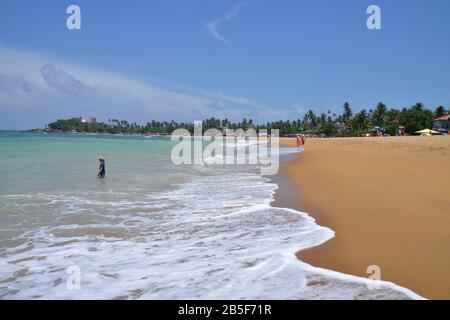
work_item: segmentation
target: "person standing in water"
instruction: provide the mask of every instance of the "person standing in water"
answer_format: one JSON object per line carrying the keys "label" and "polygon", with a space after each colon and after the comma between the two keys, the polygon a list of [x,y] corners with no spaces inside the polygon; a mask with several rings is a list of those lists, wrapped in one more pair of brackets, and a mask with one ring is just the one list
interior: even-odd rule
{"label": "person standing in water", "polygon": [[99,168],[97,176],[100,179],[104,179],[106,174],[105,163],[105,159],[103,158],[99,158],[100,165]]}
{"label": "person standing in water", "polygon": [[296,142],[297,148],[300,148],[301,144],[300,137],[298,134],[296,137]]}
{"label": "person standing in water", "polygon": [[301,135],[301,146],[304,147],[305,143],[305,136],[303,135]]}

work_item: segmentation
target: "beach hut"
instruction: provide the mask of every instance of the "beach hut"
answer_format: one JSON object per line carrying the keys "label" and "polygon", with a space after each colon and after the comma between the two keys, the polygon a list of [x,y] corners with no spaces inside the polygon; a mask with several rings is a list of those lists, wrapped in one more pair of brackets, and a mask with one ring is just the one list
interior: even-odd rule
{"label": "beach hut", "polygon": [[449,115],[443,116],[434,120],[433,121],[433,130],[438,131],[442,133],[450,134],[450,113]]}

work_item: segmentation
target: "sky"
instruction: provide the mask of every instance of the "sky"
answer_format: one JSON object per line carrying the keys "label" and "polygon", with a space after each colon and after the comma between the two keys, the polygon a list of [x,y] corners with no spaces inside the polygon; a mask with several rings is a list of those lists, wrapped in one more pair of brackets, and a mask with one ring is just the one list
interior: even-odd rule
{"label": "sky", "polygon": [[[20,129],[40,127],[59,118],[96,116],[100,121],[116,118],[144,123],[152,119],[161,120],[192,121],[214,116],[235,121],[247,117],[259,122],[300,118],[309,108],[317,112],[341,112],[344,102],[349,101],[354,111],[373,107],[381,100],[390,107],[402,108],[420,101],[432,109],[440,105],[450,107],[450,0],[243,0],[85,0],[81,1],[51,0],[32,1],[20,0],[1,0],[0,8],[0,129]],[[67,7],[74,4],[81,8],[81,30],[70,30],[66,27]],[[366,25],[368,5],[377,4],[381,10],[381,30],[369,30]]]}

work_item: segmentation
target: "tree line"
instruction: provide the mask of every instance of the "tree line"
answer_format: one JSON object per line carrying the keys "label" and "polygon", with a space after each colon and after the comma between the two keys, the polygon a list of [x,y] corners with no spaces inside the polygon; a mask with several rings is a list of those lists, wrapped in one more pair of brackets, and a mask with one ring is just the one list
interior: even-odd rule
{"label": "tree line", "polygon": [[[282,120],[256,125],[252,119],[244,119],[239,122],[233,122],[227,119],[218,119],[213,117],[202,121],[202,131],[209,129],[246,129],[253,128],[257,130],[264,129],[280,129],[280,135],[303,133],[308,134],[318,134],[328,136],[360,136],[366,134],[370,128],[377,127],[384,128],[389,135],[396,135],[399,126],[403,126],[408,134],[413,134],[419,130],[432,127],[432,120],[450,113],[445,107],[439,106],[433,111],[427,108],[421,103],[417,103],[413,106],[400,109],[386,107],[385,103],[379,102],[374,109],[363,109],[355,114],[347,101],[343,106],[341,115],[329,111],[317,115],[312,109],[296,120]],[[195,125],[191,122],[159,121],[153,120],[142,125],[135,122],[130,123],[124,120],[109,119],[107,123],[95,122],[91,123],[83,121],[82,118],[73,118],[65,120],[62,119],[51,123],[47,126],[50,130],[61,131],[91,132],[117,134],[159,134],[164,135],[171,134],[175,129],[184,128],[193,133]]]}

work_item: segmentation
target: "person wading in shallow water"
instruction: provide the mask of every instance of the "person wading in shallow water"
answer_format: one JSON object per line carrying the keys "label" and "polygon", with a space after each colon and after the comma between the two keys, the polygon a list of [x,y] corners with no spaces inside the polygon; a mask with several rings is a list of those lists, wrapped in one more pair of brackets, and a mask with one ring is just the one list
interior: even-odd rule
{"label": "person wading in shallow water", "polygon": [[105,163],[105,159],[103,158],[99,158],[100,165],[99,168],[97,176],[100,179],[104,179],[106,174]]}
{"label": "person wading in shallow water", "polygon": [[300,148],[301,144],[300,136],[298,134],[296,137],[296,144],[297,148]]}

